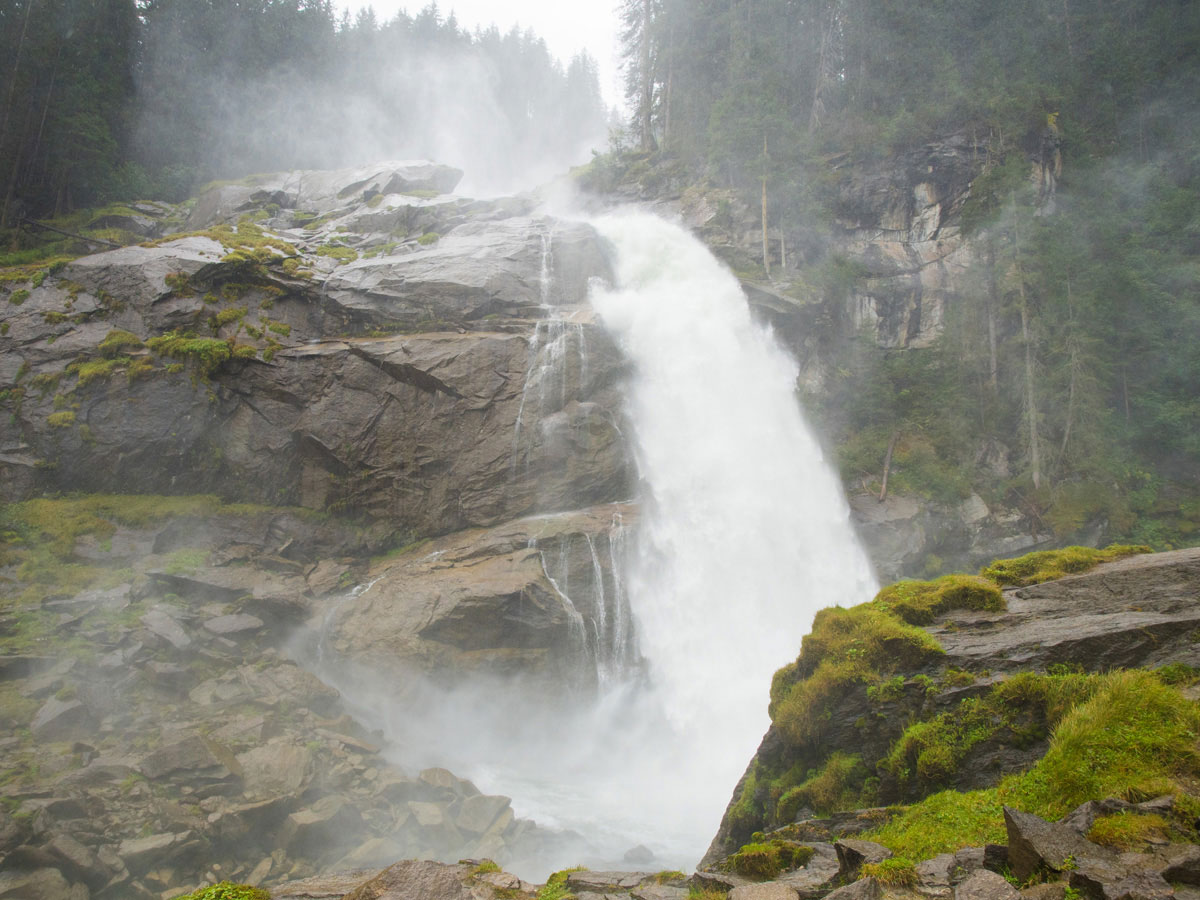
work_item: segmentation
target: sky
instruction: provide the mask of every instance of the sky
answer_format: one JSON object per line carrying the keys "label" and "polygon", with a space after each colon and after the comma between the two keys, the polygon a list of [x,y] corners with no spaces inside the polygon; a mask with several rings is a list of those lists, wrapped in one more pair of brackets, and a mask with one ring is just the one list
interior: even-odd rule
{"label": "sky", "polygon": [[[532,29],[545,40],[551,52],[565,63],[582,49],[586,49],[599,65],[601,87],[606,103],[612,106],[622,105],[622,93],[618,64],[616,0],[439,0],[439,9],[444,17],[453,11],[461,25],[473,31],[476,26],[486,27],[494,23],[504,32],[515,26]],[[341,0],[338,4],[354,13],[368,5],[372,6],[379,21],[389,20],[402,9],[413,15],[427,4],[427,0]]]}

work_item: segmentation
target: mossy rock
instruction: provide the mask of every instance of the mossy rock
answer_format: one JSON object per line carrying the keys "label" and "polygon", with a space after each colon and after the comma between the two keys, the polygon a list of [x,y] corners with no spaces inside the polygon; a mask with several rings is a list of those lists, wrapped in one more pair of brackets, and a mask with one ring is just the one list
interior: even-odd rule
{"label": "mossy rock", "polygon": [[746,844],[719,865],[722,870],[760,881],[770,880],[782,872],[794,870],[807,864],[814,854],[812,847],[787,841],[775,839],[769,841]]}

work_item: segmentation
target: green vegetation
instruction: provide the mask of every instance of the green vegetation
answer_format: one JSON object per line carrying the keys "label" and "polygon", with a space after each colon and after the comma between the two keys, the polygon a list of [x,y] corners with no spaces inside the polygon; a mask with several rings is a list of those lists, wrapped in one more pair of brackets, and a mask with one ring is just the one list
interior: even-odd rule
{"label": "green vegetation", "polygon": [[983,575],[1002,585],[1025,586],[1059,578],[1069,574],[1078,574],[1089,570],[1100,564],[1133,555],[1153,552],[1150,546],[1111,545],[1103,550],[1086,547],[1074,546],[1061,549],[1035,552],[1018,558],[994,561],[982,571]]}
{"label": "green vegetation", "polygon": [[573,900],[574,896],[567,887],[567,878],[572,872],[585,871],[585,867],[578,866],[551,873],[545,885],[539,889],[536,900]]}
{"label": "green vegetation", "polygon": [[440,240],[441,236],[438,232],[426,232],[417,239],[418,244],[422,246],[428,246],[436,243]]}
{"label": "green vegetation", "polygon": [[177,898],[177,900],[270,900],[270,893],[263,889],[242,884],[236,884],[225,880],[216,884],[202,888],[190,894]]}
{"label": "green vegetation", "polygon": [[1120,851],[1135,850],[1143,850],[1148,841],[1167,842],[1171,835],[1171,825],[1160,815],[1121,812],[1117,814],[1099,817],[1087,834],[1088,839],[1094,842]]}
{"label": "green vegetation", "polygon": [[13,305],[20,306],[28,299],[31,293],[28,289],[20,289],[13,292],[9,297],[9,302]]}
{"label": "green vegetation", "polygon": [[181,360],[192,366],[198,377],[207,378],[216,372],[222,364],[231,358],[238,346],[234,341],[230,340],[197,337],[193,332],[172,331],[164,335],[148,340],[147,345],[156,354]]}
{"label": "green vegetation", "polygon": [[66,410],[50,414],[47,418],[47,424],[54,428],[69,428],[75,423],[76,415],[75,411]]}
{"label": "green vegetation", "polygon": [[963,609],[996,611],[1005,608],[1000,590],[984,578],[960,575],[947,575],[932,581],[923,582],[907,580],[898,582],[880,591],[875,600],[881,607],[894,613],[910,625],[928,625],[935,617],[953,609]]}
{"label": "green vegetation", "polygon": [[[1078,696],[1087,696],[1064,713],[1052,736],[1047,754],[1027,772],[1005,778],[996,789],[966,792],[946,791],[926,797],[887,825],[865,836],[882,844],[915,861],[970,846],[1003,841],[1005,834],[1000,806],[1004,803],[1054,821],[1086,800],[1115,796],[1136,802],[1169,793],[1180,797],[1180,821],[1173,826],[1194,834],[1194,820],[1188,821],[1186,810],[1195,807],[1190,791],[1200,773],[1200,756],[1194,738],[1200,731],[1200,709],[1150,672],[1131,670],[1076,678],[1090,683]],[[1156,817],[1131,817],[1127,821],[1102,824],[1097,835],[1110,842],[1137,841],[1163,827]]]}
{"label": "green vegetation", "polygon": [[802,867],[810,860],[814,852],[811,847],[781,840],[771,840],[764,842],[746,844],[722,862],[722,866],[727,871],[760,881],[770,880],[780,873]]}
{"label": "green vegetation", "polygon": [[820,769],[812,773],[800,784],[787,790],[778,800],[777,821],[792,821],[800,807],[808,806],[818,813],[825,814],[858,806],[863,784],[868,774],[861,757],[838,750],[833,752]]}
{"label": "green vegetation", "polygon": [[860,870],[860,877],[873,877],[882,884],[891,887],[911,887],[917,884],[918,878],[914,863],[902,856],[895,856],[877,863],[865,863]]}
{"label": "green vegetation", "polygon": [[489,859],[485,859],[472,870],[472,876],[477,876],[483,874],[492,873],[501,871],[501,867],[493,860]]}
{"label": "green vegetation", "polygon": [[316,253],[321,256],[337,259],[342,266],[358,259],[358,252],[352,248],[339,244],[324,244],[317,248]]}

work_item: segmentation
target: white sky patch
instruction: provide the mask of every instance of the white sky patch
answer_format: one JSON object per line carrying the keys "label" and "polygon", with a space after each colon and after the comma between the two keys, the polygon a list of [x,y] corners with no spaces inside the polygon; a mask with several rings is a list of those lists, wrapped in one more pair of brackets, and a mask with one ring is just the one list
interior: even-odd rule
{"label": "white sky patch", "polygon": [[[439,0],[439,10],[444,18],[453,11],[460,25],[470,30],[495,24],[504,33],[516,25],[522,29],[530,28],[545,40],[551,52],[565,64],[578,52],[585,49],[598,62],[601,91],[608,106],[624,107],[618,59],[618,41],[617,0],[470,0]],[[354,13],[370,5],[381,23],[389,20],[402,10],[413,16],[428,3],[424,0],[339,0],[337,5]]]}

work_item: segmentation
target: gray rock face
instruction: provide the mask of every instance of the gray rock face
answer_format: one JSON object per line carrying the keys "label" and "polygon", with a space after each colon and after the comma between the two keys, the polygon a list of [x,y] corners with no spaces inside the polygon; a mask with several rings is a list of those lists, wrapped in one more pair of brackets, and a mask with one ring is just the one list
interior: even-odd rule
{"label": "gray rock face", "polygon": [[981,664],[999,672],[1030,668],[1042,669],[1056,662],[1079,662],[1090,670],[1159,665],[1167,661],[1200,662],[1189,635],[1200,623],[1200,613],[1186,600],[1200,592],[1200,547],[1158,554],[1131,557],[1103,565],[1087,573],[1006,592],[1008,610],[995,614],[955,614],[948,620],[956,624],[930,629],[945,649],[949,662],[969,669]]}
{"label": "gray rock face", "polygon": [[414,667],[452,677],[471,671],[549,673],[587,679],[590,671],[580,665],[590,648],[571,643],[569,627],[573,615],[581,616],[597,630],[600,652],[633,664],[630,648],[619,643],[618,588],[613,569],[618,531],[635,520],[632,508],[609,504],[577,512],[516,520],[492,529],[461,532],[418,547],[391,560],[371,573],[372,587],[351,602],[336,601],[327,623],[331,646],[376,671],[398,673]]}
{"label": "gray rock face", "polygon": [[798,900],[798,895],[795,889],[779,882],[768,882],[760,884],[744,885],[733,888],[728,895],[730,900]]}

